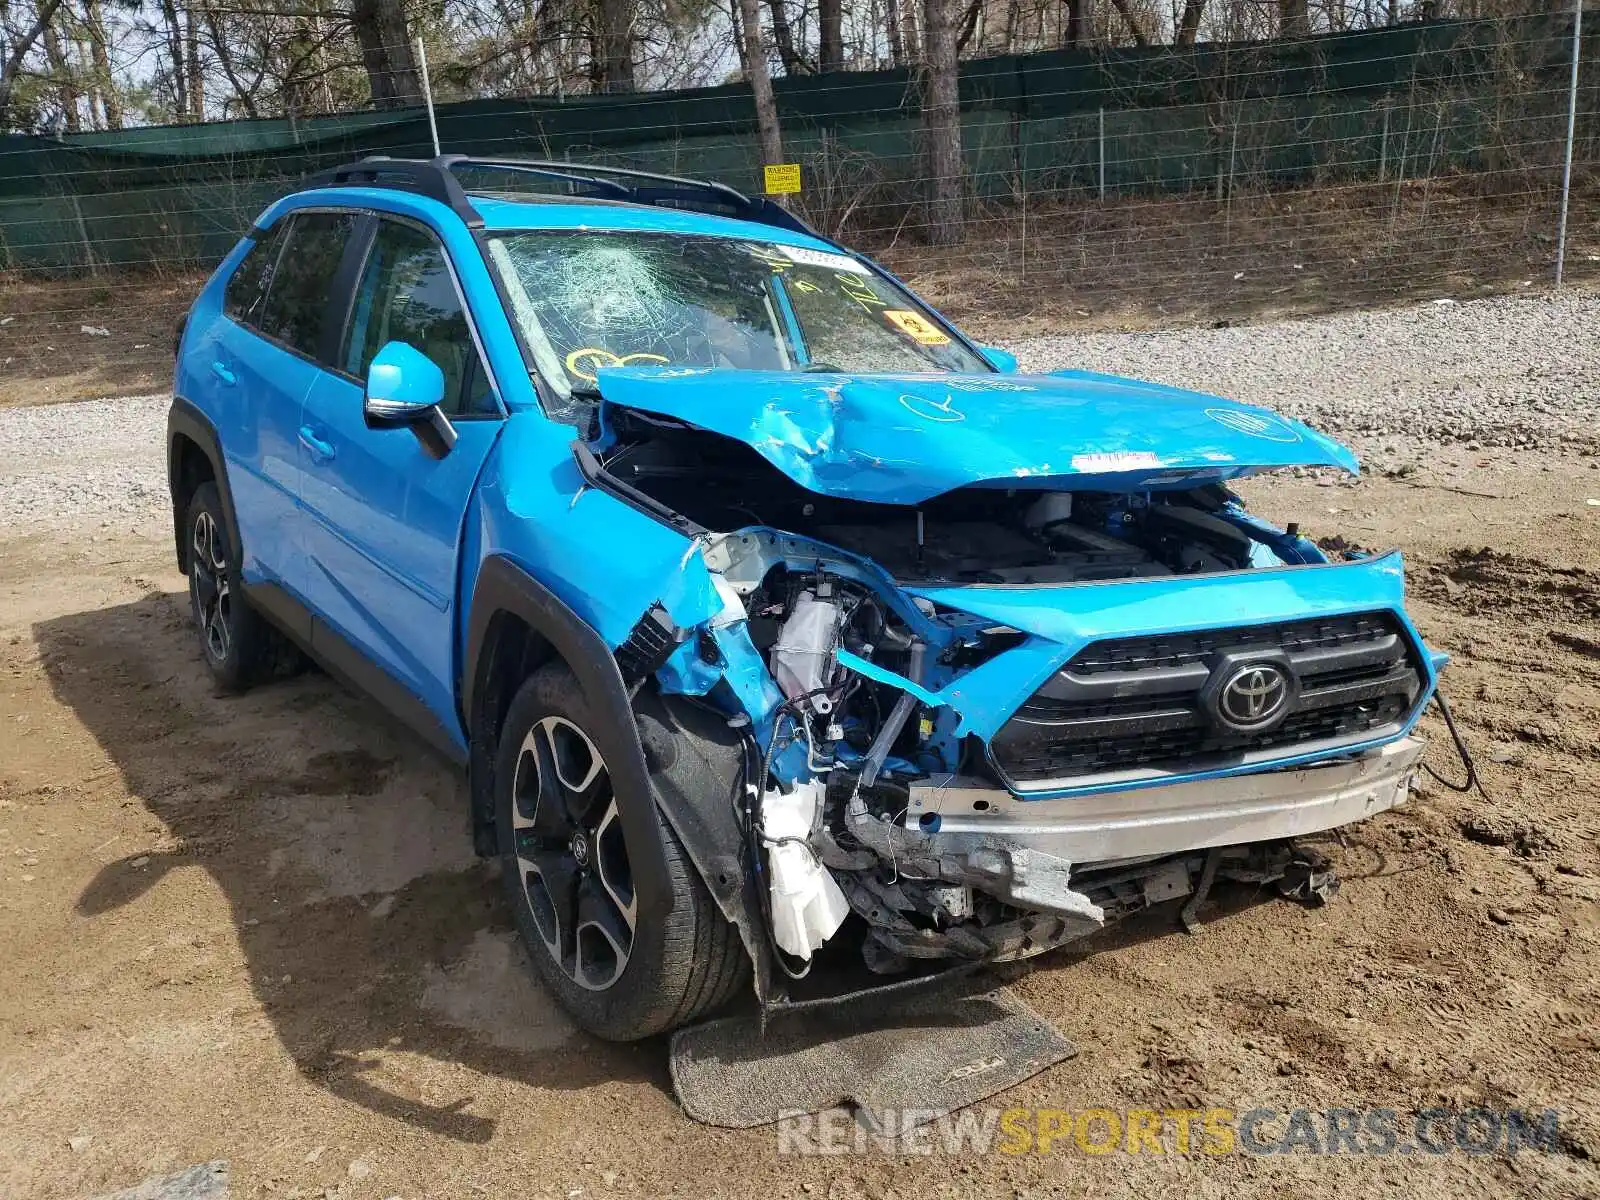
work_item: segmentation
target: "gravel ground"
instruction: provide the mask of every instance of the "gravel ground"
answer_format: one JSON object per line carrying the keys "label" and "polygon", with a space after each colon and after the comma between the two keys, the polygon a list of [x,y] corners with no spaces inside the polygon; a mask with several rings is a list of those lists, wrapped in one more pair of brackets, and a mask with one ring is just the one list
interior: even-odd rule
{"label": "gravel ground", "polygon": [[1305,420],[1321,430],[1360,443],[1364,436],[1401,455],[1431,441],[1453,441],[1479,447],[1549,447],[1562,441],[1584,450],[1600,445],[1596,419],[1600,403],[1600,293],[1569,291],[1559,294],[1498,298],[1460,303],[1441,301],[1404,309],[1356,312],[1329,317],[1217,329],[1118,334],[1074,334],[1030,340],[1017,346],[1023,369],[1090,368],[1190,387],[1273,408]]}
{"label": "gravel ground", "polygon": [[69,526],[88,531],[100,527],[114,533],[137,532],[168,505],[164,442],[168,395],[159,394],[97,401],[0,409],[0,526],[16,533]]}
{"label": "gravel ground", "polygon": [[[1600,294],[1571,291],[1560,295],[1502,298],[1222,329],[1116,334],[1071,334],[1016,343],[1023,369],[1091,368],[1185,386],[1279,409],[1353,442],[1372,467],[1392,470],[1421,459],[1437,441],[1464,443],[1467,450],[1501,447],[1596,449],[1600,393]],[[92,402],[0,409],[0,523],[130,530],[160,513],[167,500],[161,440],[167,399],[158,395]]]}

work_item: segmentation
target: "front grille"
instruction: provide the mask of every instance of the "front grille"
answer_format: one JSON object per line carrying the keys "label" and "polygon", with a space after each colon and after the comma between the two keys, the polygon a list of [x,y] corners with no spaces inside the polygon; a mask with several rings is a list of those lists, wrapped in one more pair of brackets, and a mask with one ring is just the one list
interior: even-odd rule
{"label": "front grille", "polygon": [[[1414,649],[1393,614],[1376,612],[1210,631],[1112,639],[1089,644],[1030,698],[991,740],[991,763],[1006,782],[1016,785],[1114,774],[1129,775],[1198,771],[1291,755],[1309,747],[1334,749],[1400,730],[1421,697],[1424,676]],[[1284,668],[1297,688],[1280,723],[1260,733],[1239,732],[1218,719],[1203,695],[1216,674],[1257,655]]]}

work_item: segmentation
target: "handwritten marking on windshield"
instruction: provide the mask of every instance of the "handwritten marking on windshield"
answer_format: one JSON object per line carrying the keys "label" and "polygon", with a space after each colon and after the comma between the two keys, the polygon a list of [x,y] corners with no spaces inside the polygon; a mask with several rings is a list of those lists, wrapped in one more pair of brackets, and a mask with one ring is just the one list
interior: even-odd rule
{"label": "handwritten marking on windshield", "polygon": [[573,375],[592,383],[597,381],[597,375],[591,371],[587,371],[577,364],[592,359],[594,372],[603,367],[622,367],[635,363],[650,362],[669,365],[670,360],[662,355],[646,352],[641,352],[620,356],[602,348],[588,347],[572,351],[565,358],[566,369]]}

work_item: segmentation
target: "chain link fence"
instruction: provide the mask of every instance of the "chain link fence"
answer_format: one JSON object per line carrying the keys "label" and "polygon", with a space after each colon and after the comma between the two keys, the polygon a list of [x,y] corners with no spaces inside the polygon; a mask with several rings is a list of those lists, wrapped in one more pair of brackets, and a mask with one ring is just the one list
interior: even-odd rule
{"label": "chain link fence", "polygon": [[[1437,293],[1463,294],[1551,282],[1562,228],[1563,160],[1573,161],[1565,266],[1572,280],[1600,276],[1600,12],[1576,41],[1571,13],[1486,21],[1443,21],[1285,42],[1047,53],[964,62],[960,89],[967,198],[964,239],[952,246],[925,245],[917,80],[908,72],[839,73],[777,82],[787,157],[804,170],[798,209],[820,229],[872,252],[956,317],[978,323],[1121,321],[1136,311],[1158,319],[1231,319],[1234,314],[1315,309]],[[46,138],[0,137],[0,273],[14,284],[66,277],[92,280],[118,269],[201,270],[219,259],[265,205],[316,171],[369,153],[425,157],[432,149],[425,113],[403,110],[294,120],[241,121]],[[578,159],[718,179],[755,191],[761,162],[747,87],[654,94],[476,101],[439,106],[438,135],[448,152]]]}

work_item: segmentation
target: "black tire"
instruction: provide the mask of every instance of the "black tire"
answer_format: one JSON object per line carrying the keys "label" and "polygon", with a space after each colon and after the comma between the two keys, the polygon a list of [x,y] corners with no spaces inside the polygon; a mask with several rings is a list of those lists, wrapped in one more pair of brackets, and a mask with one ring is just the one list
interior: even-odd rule
{"label": "black tire", "polygon": [[[748,977],[749,963],[736,930],[722,915],[681,846],[650,800],[676,901],[666,916],[634,909],[627,951],[617,965],[619,940],[600,936],[602,926],[619,934],[629,918],[623,907],[632,890],[617,857],[621,828],[614,822],[615,798],[608,796],[609,776],[584,775],[582,790],[547,782],[567,769],[582,776],[586,753],[598,758],[588,732],[598,725],[575,678],[563,665],[549,665],[528,676],[514,697],[501,732],[494,774],[497,829],[505,890],[520,933],[541,979],[580,1028],[609,1041],[633,1041],[681,1027],[725,1004]],[[584,858],[571,852],[559,863],[562,834],[555,817],[585,803],[591,816],[569,822],[592,846]],[[576,897],[561,904],[571,916],[565,935],[554,896],[558,891]],[[568,894],[563,886],[574,863],[578,872]],[[549,754],[561,753],[563,763],[551,771]],[[530,868],[535,862],[547,864],[548,872]]]}
{"label": "black tire", "polygon": [[240,587],[240,555],[229,539],[220,496],[214,482],[206,481],[194,491],[185,518],[185,551],[191,606],[205,663],[218,686],[228,692],[243,692],[274,664],[280,648],[274,632],[248,604]]}

